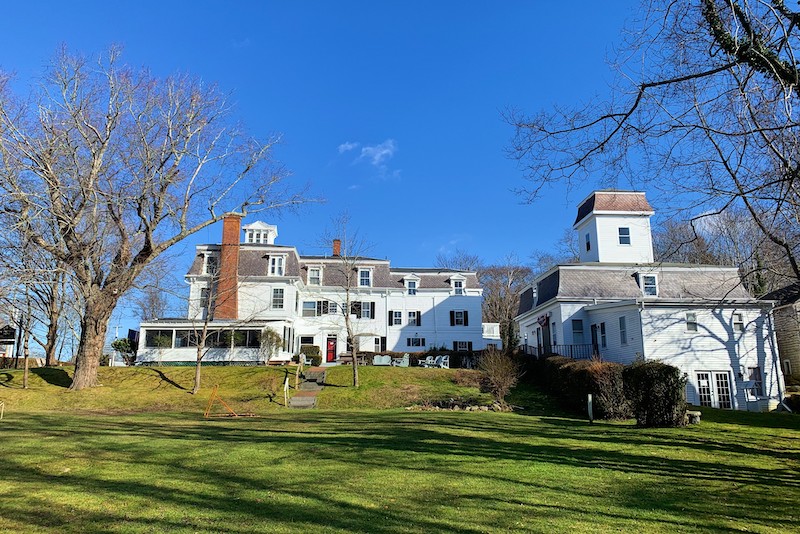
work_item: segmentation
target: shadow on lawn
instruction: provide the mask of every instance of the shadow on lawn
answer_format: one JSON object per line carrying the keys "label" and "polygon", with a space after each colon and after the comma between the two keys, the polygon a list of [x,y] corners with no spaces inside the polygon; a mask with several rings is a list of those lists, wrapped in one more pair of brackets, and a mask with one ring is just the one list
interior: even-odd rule
{"label": "shadow on lawn", "polygon": [[[118,513],[113,510],[82,516],[82,524],[107,525],[125,521],[130,528],[162,530],[191,529],[245,532],[290,529],[388,532],[477,532],[512,529],[519,519],[575,522],[576,517],[600,528],[652,529],[657,528],[735,531],[729,525],[777,528],[797,517],[795,496],[800,488],[796,469],[774,458],[768,435],[748,444],[724,442],[725,437],[707,433],[697,436],[692,429],[651,430],[602,423],[589,426],[579,420],[556,417],[537,418],[500,414],[373,412],[287,412],[258,419],[198,421],[176,416],[153,423],[138,417],[123,418],[34,415],[12,422],[3,430],[28,436],[60,437],[95,444],[109,461],[148,467],[156,479],[110,477],[94,469],[57,477],[60,491],[100,495],[112,501],[135,498],[181,508],[183,520]],[[390,482],[380,482],[366,505],[359,504],[342,487],[388,469],[405,481],[441,477],[442,487],[436,493],[413,496],[411,502],[394,502]],[[43,509],[31,502],[16,500],[0,504],[1,515],[44,527],[65,526],[75,511],[50,504]],[[52,484],[54,479],[34,463],[29,465],[12,456],[0,479],[12,484]],[[457,527],[444,512],[457,508],[471,513],[477,520]],[[287,462],[298,467],[276,476],[270,467]],[[223,523],[207,523],[207,509],[221,515]],[[204,462],[184,453],[201,445]],[[580,477],[581,483],[557,475],[561,472]],[[476,481],[470,484],[443,484],[454,479]],[[540,495],[551,495],[559,505],[548,503]]]}
{"label": "shadow on lawn", "polygon": [[45,367],[41,368],[35,368],[30,370],[31,373],[36,375],[49,384],[60,387],[66,388],[70,386],[72,382],[72,379],[66,371],[60,368],[50,367]]}

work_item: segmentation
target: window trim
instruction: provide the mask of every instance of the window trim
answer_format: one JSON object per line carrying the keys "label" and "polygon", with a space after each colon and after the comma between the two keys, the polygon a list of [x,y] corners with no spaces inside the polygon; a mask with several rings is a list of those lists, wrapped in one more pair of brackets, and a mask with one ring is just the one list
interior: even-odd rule
{"label": "window trim", "polygon": [[402,325],[402,310],[393,310],[392,313],[392,326],[398,326]]}
{"label": "window trim", "polygon": [[698,332],[699,328],[699,324],[697,318],[697,312],[688,312],[688,310],[685,314],[685,331],[688,333],[693,333]]}
{"label": "window trim", "polygon": [[[285,288],[280,288],[272,287],[272,294],[271,309],[276,310],[281,310],[285,308]],[[276,306],[276,301],[277,303],[279,299],[280,304],[280,308]],[[278,298],[276,294],[278,292],[280,292],[280,296],[278,300]]]}
{"label": "window trim", "polygon": [[628,345],[627,326],[627,320],[625,315],[623,315],[618,318],[619,323],[620,335],[620,345]]}
{"label": "window trim", "polygon": [[[268,262],[268,276],[279,277],[284,277],[286,272],[286,263],[287,254],[270,254]],[[275,268],[278,258],[280,261],[280,273],[275,273]]]}
{"label": "window trim", "polygon": [[[365,287],[373,287],[373,267],[358,267],[358,288]],[[363,284],[364,279],[361,274],[366,273],[364,272],[368,273],[367,284]]]}
{"label": "window trim", "polygon": [[[744,316],[742,312],[733,312],[732,315],[732,324],[733,332],[738,333],[743,333],[745,330]],[[738,321],[736,320],[738,315]]]}
{"label": "window trim", "polygon": [[[308,266],[307,277],[307,285],[312,286],[316,286],[318,287],[322,285],[323,273],[323,266],[319,265]],[[313,284],[311,274],[312,270],[318,270],[318,282]]]}
{"label": "window trim", "polygon": [[[584,329],[583,320],[581,319],[572,319],[571,326],[572,324],[572,338],[573,344],[579,345],[585,343]],[[576,340],[576,334],[580,334],[580,344]],[[576,324],[580,324],[580,330],[576,330]]]}
{"label": "window trim", "polygon": [[605,322],[601,322],[600,324],[599,322],[600,340],[600,344],[601,348],[607,348],[607,339],[606,324]]}
{"label": "window trim", "polygon": [[[216,254],[212,253],[204,254],[203,274],[209,276],[216,276],[219,272],[219,258]],[[212,262],[214,266],[213,270],[209,268]]]}

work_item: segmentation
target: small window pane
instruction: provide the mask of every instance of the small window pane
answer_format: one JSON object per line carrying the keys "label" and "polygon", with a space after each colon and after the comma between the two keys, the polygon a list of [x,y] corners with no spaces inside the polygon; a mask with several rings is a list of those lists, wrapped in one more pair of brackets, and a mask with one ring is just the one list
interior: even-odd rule
{"label": "small window pane", "polygon": [[630,229],[626,227],[621,227],[617,230],[619,230],[619,243],[622,244],[627,245],[631,244],[630,233]]}

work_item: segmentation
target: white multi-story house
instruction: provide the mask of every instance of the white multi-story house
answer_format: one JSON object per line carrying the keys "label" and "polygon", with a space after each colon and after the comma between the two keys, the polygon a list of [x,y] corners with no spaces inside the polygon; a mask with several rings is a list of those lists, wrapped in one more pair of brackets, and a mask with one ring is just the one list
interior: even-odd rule
{"label": "white multi-story house", "polygon": [[579,237],[581,263],[555,266],[540,276],[522,294],[518,321],[522,347],[531,355],[555,353],[582,359],[598,355],[604,360],[627,364],[637,359],[660,360],[677,367],[688,375],[687,400],[696,405],[739,409],[752,408],[758,397],[779,400],[783,389],[771,314],[772,303],[753,299],[743,287],[736,267],[661,263],[654,262],[650,222],[653,211],[643,192],[623,191],[596,191],[580,204],[574,227]]}
{"label": "white multi-story house", "polygon": [[[475,272],[426,268],[393,268],[388,260],[342,256],[340,240],[334,240],[330,256],[301,256],[295,247],[276,244],[277,227],[258,222],[240,228],[240,217],[232,213],[224,219],[222,244],[198,246],[196,257],[186,277],[190,286],[187,318],[161,320],[141,323],[139,363],[163,363],[192,362],[196,360],[196,340],[205,327],[208,351],[202,357],[207,362],[260,362],[289,360],[304,345],[320,346],[324,364],[335,364],[353,349],[364,352],[422,352],[443,347],[449,351],[468,352],[499,344],[499,330],[494,323],[481,324],[482,291]],[[268,327],[282,338],[282,346],[270,350],[261,343],[261,332]],[[348,340],[344,312],[350,315],[354,340]]]}

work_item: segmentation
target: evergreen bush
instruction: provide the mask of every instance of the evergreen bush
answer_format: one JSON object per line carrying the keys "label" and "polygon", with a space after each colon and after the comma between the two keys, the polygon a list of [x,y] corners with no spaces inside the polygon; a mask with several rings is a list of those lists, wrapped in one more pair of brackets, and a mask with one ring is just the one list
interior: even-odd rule
{"label": "evergreen bush", "polygon": [[688,378],[678,368],[658,361],[642,361],[631,364],[623,369],[624,393],[629,400],[638,425],[648,427],[675,427],[684,425],[686,410],[685,389]]}
{"label": "evergreen bush", "polygon": [[598,419],[625,419],[631,417],[630,405],[624,394],[622,364],[586,360],[576,360],[561,356],[553,356],[542,360],[539,366],[540,384],[549,392],[559,397],[568,404],[571,409],[586,413],[587,395],[592,393],[593,401],[593,416]]}
{"label": "evergreen bush", "polygon": [[301,345],[300,349],[300,353],[304,354],[308,360],[310,360],[312,366],[317,366],[321,365],[322,361],[321,350],[319,346],[313,345]]}

